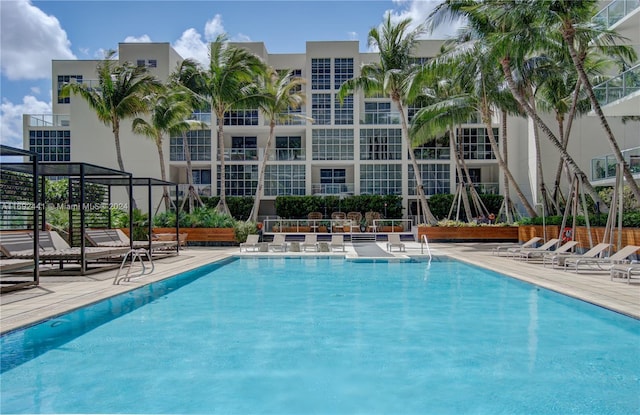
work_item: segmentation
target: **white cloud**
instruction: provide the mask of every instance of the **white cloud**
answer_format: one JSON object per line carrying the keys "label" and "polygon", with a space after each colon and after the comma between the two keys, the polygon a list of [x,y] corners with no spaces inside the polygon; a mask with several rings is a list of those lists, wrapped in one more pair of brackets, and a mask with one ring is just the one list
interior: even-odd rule
{"label": "white cloud", "polygon": [[1,124],[0,131],[0,140],[2,144],[14,147],[23,148],[23,131],[22,114],[52,114],[52,108],[51,102],[47,103],[39,100],[35,97],[30,95],[24,97],[21,104],[15,104],[5,99],[0,106],[0,116]]}
{"label": "white cloud", "polygon": [[350,31],[352,32],[348,32],[347,35],[350,40],[358,40],[358,33],[354,31]]}
{"label": "white cloud", "polygon": [[224,27],[222,21],[222,17],[220,14],[216,14],[213,19],[209,20],[205,25],[205,33],[204,31],[206,41],[212,41],[219,35],[225,32]]}
{"label": "white cloud", "polygon": [[132,36],[128,36],[124,39],[124,43],[152,43],[151,38],[147,35],[145,34],[139,37]]}
{"label": "white cloud", "polygon": [[76,59],[70,48],[71,43],[57,18],[47,15],[39,9],[31,4],[30,0],[18,0],[16,1],[0,1],[2,32],[0,47],[2,51],[1,72],[10,80],[33,79],[43,79],[51,76],[51,59]]}
{"label": "white cloud", "polygon": [[251,42],[251,37],[242,33],[239,33],[239,34],[232,36],[230,40],[233,42]]}
{"label": "white cloud", "polygon": [[[411,29],[416,28],[418,25],[423,24],[430,14],[441,1],[432,0],[393,0],[402,9],[398,11],[390,10],[392,21],[399,21],[408,18],[412,20]],[[444,25],[437,28],[433,33],[426,34],[421,38],[430,39],[445,39],[453,36],[462,25],[460,22],[455,22],[449,25]]]}
{"label": "white cloud", "polygon": [[175,42],[173,46],[177,53],[184,58],[192,58],[204,64],[206,64],[208,60],[208,49],[207,44],[202,40],[202,36],[198,33],[196,29],[190,28],[183,32],[180,38]]}

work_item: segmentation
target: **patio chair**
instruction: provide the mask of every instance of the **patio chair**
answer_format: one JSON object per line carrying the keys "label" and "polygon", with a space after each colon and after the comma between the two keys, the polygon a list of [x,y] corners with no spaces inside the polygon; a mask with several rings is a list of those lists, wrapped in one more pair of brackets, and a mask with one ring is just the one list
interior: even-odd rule
{"label": "patio chair", "polygon": [[548,252],[553,248],[554,248],[559,244],[561,240],[557,238],[553,238],[548,241],[539,247],[535,248],[525,248],[513,250],[508,251],[511,257],[520,257],[521,253],[525,251]]}
{"label": "patio chair", "polygon": [[604,258],[600,258],[596,257],[592,258],[584,258],[584,257],[572,259],[566,258],[564,264],[564,268],[566,271],[569,267],[573,267],[575,272],[578,273],[581,265],[585,265],[591,270],[610,270],[614,265],[628,263],[628,257],[636,253],[640,248],[640,246],[628,245],[608,257]]}
{"label": "patio chair", "polygon": [[405,244],[401,242],[399,234],[395,234],[391,233],[392,234],[388,234],[388,240],[386,245],[389,252],[391,252],[395,246],[400,251],[405,251]]}
{"label": "patio chair", "polygon": [[564,263],[566,259],[593,258],[601,256],[611,245],[607,243],[599,243],[589,250],[582,254],[560,253],[545,255],[543,261],[543,266],[546,266],[547,262],[551,263],[552,268],[560,267],[564,267]]}
{"label": "patio chair", "polygon": [[336,234],[332,235],[331,241],[329,245],[332,252],[335,249],[341,249],[344,253],[345,251],[345,246],[344,239],[343,235],[339,234]]}
{"label": "patio chair", "polygon": [[362,220],[362,214],[359,212],[348,212],[346,216],[349,221],[351,222],[350,225],[350,232],[360,232],[360,224]]}
{"label": "patio chair", "polygon": [[319,252],[319,245],[317,241],[317,235],[315,234],[307,234],[306,233],[304,242],[300,245],[301,250],[306,252],[308,248],[310,248],[317,252],[318,250]]}
{"label": "patio chair", "polygon": [[559,255],[564,253],[568,253],[580,243],[577,241],[568,241],[552,251],[545,250],[529,249],[524,249],[520,251],[520,259],[528,261],[534,258],[544,258],[545,255]]}
{"label": "patio chair", "polygon": [[249,252],[249,250],[254,251],[259,251],[261,244],[259,241],[259,235],[257,234],[249,234],[245,242],[240,244],[240,251],[241,253],[244,247],[245,252]]}
{"label": "patio chair", "polygon": [[638,276],[640,279],[640,263],[633,263],[631,264],[613,264],[610,270],[610,279],[619,278],[626,279],[629,285],[633,276]]}
{"label": "patio chair", "polygon": [[498,246],[493,249],[492,254],[495,255],[500,256],[501,250],[514,251],[512,252],[518,251],[521,249],[532,248],[537,243],[543,239],[540,237],[534,237],[522,244],[517,246],[509,245]]}
{"label": "patio chair", "polygon": [[285,240],[285,235],[283,234],[275,234],[272,242],[268,244],[268,249],[272,251],[276,251],[285,252],[287,251],[287,244]]}
{"label": "patio chair", "polygon": [[318,230],[319,225],[319,221],[323,219],[323,214],[320,212],[310,212],[307,217],[312,232],[317,232]]}

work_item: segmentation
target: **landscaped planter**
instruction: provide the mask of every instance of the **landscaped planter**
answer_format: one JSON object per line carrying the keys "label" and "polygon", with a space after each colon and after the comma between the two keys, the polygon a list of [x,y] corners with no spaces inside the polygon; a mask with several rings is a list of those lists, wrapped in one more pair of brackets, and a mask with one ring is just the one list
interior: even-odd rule
{"label": "landscaped planter", "polygon": [[378,230],[380,232],[384,232],[388,233],[393,232],[402,232],[404,229],[404,227],[400,225],[391,226],[389,225],[382,225],[384,226],[380,226]]}
{"label": "landscaped planter", "polygon": [[[234,228],[183,228],[179,228],[179,233],[188,233],[187,242],[236,242]],[[168,233],[172,232],[175,233],[175,228],[157,228],[153,227],[153,233]]]}
{"label": "landscaped planter", "polygon": [[421,240],[423,235],[426,235],[429,241],[447,241],[452,242],[475,241],[514,242],[518,241],[518,227],[514,226],[488,226],[466,227],[467,226],[455,227],[425,226],[418,226],[418,239]]}

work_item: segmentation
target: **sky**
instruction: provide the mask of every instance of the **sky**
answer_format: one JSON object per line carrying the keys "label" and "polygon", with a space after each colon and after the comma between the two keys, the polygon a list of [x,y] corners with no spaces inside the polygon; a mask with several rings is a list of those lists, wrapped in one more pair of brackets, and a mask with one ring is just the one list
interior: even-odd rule
{"label": "sky", "polygon": [[[116,50],[120,42],[169,42],[182,57],[205,61],[207,56],[206,45],[218,35],[225,32],[231,41],[264,42],[268,53],[304,53],[306,41],[359,40],[361,52],[368,51],[367,34],[371,28],[380,24],[387,13],[391,13],[393,19],[410,18],[416,24],[422,22],[439,2],[435,0],[325,0],[251,1],[247,0],[187,1],[139,0],[135,1],[89,0],[56,1],[0,0],[0,144],[22,148],[22,114],[48,114],[52,113],[51,96],[51,60],[102,59],[106,50]],[[454,32],[456,27],[445,27],[425,37],[442,39]]]}

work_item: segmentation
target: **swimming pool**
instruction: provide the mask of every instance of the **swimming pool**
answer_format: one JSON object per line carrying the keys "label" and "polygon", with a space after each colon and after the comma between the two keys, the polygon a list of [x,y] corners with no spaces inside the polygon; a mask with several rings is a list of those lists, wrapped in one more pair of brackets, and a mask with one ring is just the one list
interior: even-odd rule
{"label": "swimming pool", "polygon": [[460,262],[442,259],[432,262],[356,262],[333,258],[244,258],[219,264],[213,264],[2,337],[1,413],[305,413],[338,414],[344,413],[443,414],[478,413],[495,414],[626,414],[640,411],[640,321]]}

